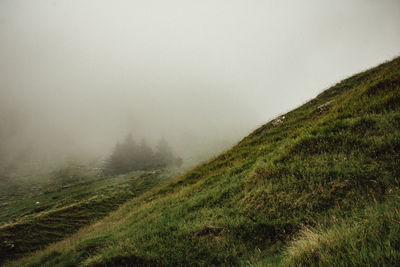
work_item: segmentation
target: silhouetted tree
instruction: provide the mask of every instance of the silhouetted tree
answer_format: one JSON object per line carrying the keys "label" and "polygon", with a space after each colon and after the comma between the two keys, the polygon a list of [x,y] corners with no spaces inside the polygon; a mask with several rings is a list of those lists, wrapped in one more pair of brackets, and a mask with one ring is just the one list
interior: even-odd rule
{"label": "silhouetted tree", "polygon": [[158,143],[155,154],[155,165],[159,168],[164,168],[172,166],[175,166],[180,167],[182,164],[182,159],[178,157],[175,157],[173,153],[171,148],[165,139],[166,138],[162,138]]}
{"label": "silhouetted tree", "polygon": [[165,139],[163,137],[158,143],[155,154],[155,165],[159,168],[164,168],[173,164],[174,158],[172,151],[172,150]]}
{"label": "silhouetted tree", "polygon": [[142,139],[141,143],[138,147],[138,154],[137,163],[139,167],[138,169],[143,170],[147,170],[154,169],[154,153],[152,149],[148,146],[146,140],[144,139]]}
{"label": "silhouetted tree", "polygon": [[130,133],[122,143],[117,143],[112,153],[105,163],[103,173],[110,175],[124,173],[136,170],[144,170],[161,169],[172,166],[176,166],[180,167],[182,160],[181,158],[177,158],[173,155],[172,150],[164,138],[160,140],[156,148],[155,154],[152,149],[148,145],[144,138],[138,146]]}
{"label": "silhouetted tree", "polygon": [[138,163],[138,159],[139,155],[138,151],[137,146],[131,134],[128,134],[123,143],[117,143],[112,153],[105,163],[104,170],[105,174],[114,174],[125,173],[139,168]]}

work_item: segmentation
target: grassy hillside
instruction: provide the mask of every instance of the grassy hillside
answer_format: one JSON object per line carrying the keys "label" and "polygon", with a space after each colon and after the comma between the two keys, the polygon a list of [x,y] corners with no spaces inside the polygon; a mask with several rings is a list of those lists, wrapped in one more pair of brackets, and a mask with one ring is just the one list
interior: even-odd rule
{"label": "grassy hillside", "polygon": [[33,256],[10,264],[28,266],[128,266],[136,264],[149,265],[235,265],[244,264],[261,265],[336,265],[373,263],[377,265],[400,262],[399,208],[400,150],[400,58],[391,61],[342,81],[299,108],[266,124],[252,133],[229,151],[177,178],[167,185],[156,188],[129,202],[101,221]]}
{"label": "grassy hillside", "polygon": [[134,172],[129,174],[112,177],[93,179],[82,182],[74,183],[62,187],[54,185],[52,189],[48,188],[44,191],[29,197],[18,197],[8,202],[6,206],[2,207],[0,215],[0,262],[9,259],[14,259],[26,253],[40,249],[53,242],[58,241],[75,232],[83,226],[94,222],[107,215],[113,210],[117,209],[120,204],[141,194],[147,190],[166,181],[170,178],[170,174],[164,173]]}

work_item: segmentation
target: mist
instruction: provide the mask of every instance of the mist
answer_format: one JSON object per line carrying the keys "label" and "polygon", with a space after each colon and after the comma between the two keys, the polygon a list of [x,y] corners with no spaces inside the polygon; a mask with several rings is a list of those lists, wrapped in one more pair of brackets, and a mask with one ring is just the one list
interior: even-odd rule
{"label": "mist", "polygon": [[73,156],[89,159],[100,159],[108,155],[115,144],[131,132],[137,141],[145,137],[152,145],[163,136],[190,167],[228,148],[262,124],[314,97],[324,89],[351,75],[399,55],[400,51],[400,4],[399,0],[319,1],[268,1],[220,0],[191,1],[186,0],[112,1],[60,1],[40,0],[36,1],[0,0],[0,157],[5,161],[26,162],[28,157],[36,160],[63,159]]}

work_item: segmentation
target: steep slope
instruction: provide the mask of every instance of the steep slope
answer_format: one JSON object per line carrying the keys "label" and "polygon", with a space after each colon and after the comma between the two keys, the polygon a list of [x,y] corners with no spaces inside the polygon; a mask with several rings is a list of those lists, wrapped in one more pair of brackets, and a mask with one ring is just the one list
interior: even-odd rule
{"label": "steep slope", "polygon": [[[169,184],[155,189],[128,203],[102,221],[32,257],[17,263],[32,266],[102,265],[115,266],[139,264],[154,265],[204,265],[257,263],[262,264],[319,264],[338,248],[347,248],[348,254],[363,248],[367,256],[358,262],[367,262],[376,256],[379,263],[389,263],[400,259],[400,255],[391,252],[400,247],[400,241],[392,231],[398,232],[400,159],[400,58],[391,61],[342,81],[299,108],[262,126],[247,137],[229,151],[179,177]],[[350,229],[355,223],[359,227],[337,242],[323,243],[329,235]],[[391,240],[379,255],[369,253],[375,243]],[[377,225],[374,240],[362,239],[366,233],[380,222],[379,217],[386,218],[383,225]],[[363,243],[354,246],[350,243],[353,238]],[[343,263],[348,259],[344,256],[337,260]],[[367,216],[372,209],[373,215]]]}

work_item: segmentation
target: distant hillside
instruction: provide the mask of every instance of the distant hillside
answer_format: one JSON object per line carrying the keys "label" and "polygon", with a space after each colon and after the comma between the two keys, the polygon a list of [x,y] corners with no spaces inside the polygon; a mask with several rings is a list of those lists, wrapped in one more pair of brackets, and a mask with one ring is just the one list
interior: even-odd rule
{"label": "distant hillside", "polygon": [[331,266],[344,265],[391,265],[400,262],[400,156],[400,57],[391,61],[342,81],[302,106],[260,127],[227,152],[196,168],[166,185],[156,188],[129,202],[103,220],[33,256],[11,265],[42,266],[74,266],[188,265],[292,265],[304,266],[317,265]]}
{"label": "distant hillside", "polygon": [[106,216],[112,211],[117,209],[121,204],[139,195],[153,187],[168,182],[173,174],[166,171],[138,171],[112,177],[95,177],[79,182],[70,183],[61,187],[55,183],[51,184],[44,190],[37,189],[36,194],[29,196],[29,191],[25,192],[27,196],[22,195],[10,198],[9,202],[3,202],[1,206],[0,217],[0,265],[6,260],[19,258],[27,253],[41,249],[74,233],[84,226],[93,223]]}

